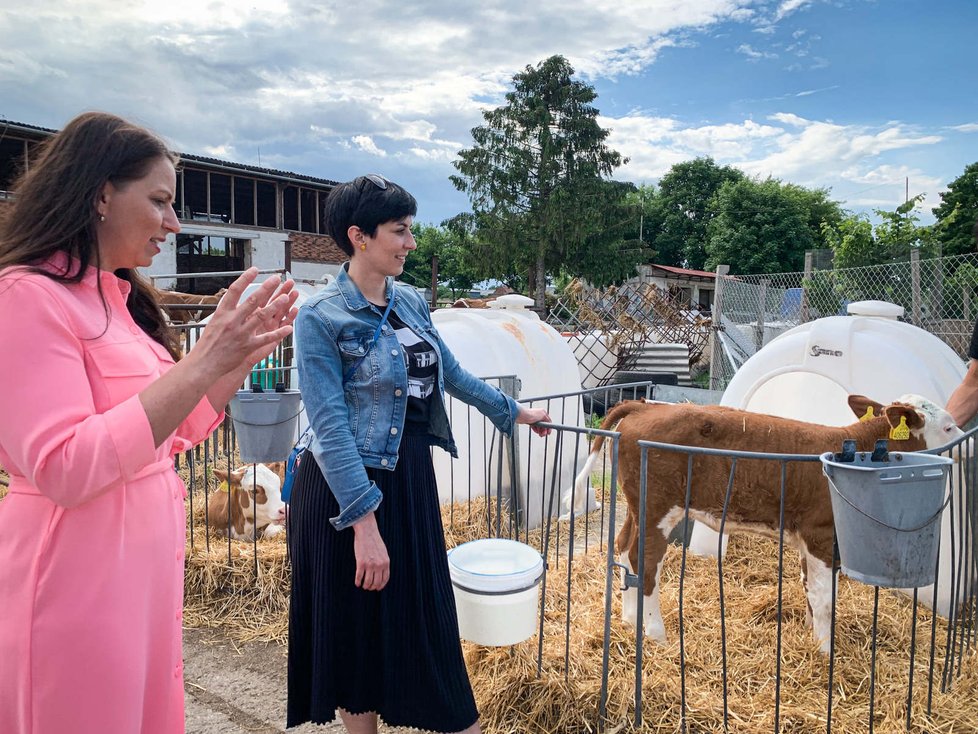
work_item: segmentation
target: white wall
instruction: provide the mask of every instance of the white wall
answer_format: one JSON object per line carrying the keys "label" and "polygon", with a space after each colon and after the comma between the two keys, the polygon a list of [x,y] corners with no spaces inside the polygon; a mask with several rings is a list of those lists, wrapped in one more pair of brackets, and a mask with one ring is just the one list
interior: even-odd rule
{"label": "white wall", "polygon": [[[204,223],[187,223],[182,226],[181,233],[240,239],[247,240],[249,244],[245,248],[245,267],[253,265],[263,270],[285,269],[285,243],[289,234],[276,230],[262,230],[223,226],[215,226]],[[176,240],[174,235],[170,235],[161,247],[161,252],[155,257],[151,266],[139,270],[144,275],[169,274],[176,273]],[[153,281],[158,288],[171,289],[175,288],[175,280],[171,278]]]}

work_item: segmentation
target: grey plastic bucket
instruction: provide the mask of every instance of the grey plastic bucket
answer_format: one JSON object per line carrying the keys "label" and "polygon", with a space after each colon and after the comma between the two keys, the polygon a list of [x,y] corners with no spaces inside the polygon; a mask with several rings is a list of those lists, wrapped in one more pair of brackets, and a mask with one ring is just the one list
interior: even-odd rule
{"label": "grey plastic bucket", "polygon": [[843,571],[850,577],[870,585],[897,588],[914,588],[933,584],[936,577],[936,566],[940,535],[940,518],[946,503],[944,499],[947,474],[953,459],[925,454],[890,452],[888,461],[873,461],[867,452],[856,452],[854,462],[839,462],[831,451],[821,455],[824,473],[828,477],[836,534]]}
{"label": "grey plastic bucket", "polygon": [[230,400],[230,410],[235,430],[241,460],[246,463],[286,461],[297,439],[299,416],[302,409],[299,390],[289,390],[282,392],[255,392],[240,390]]}

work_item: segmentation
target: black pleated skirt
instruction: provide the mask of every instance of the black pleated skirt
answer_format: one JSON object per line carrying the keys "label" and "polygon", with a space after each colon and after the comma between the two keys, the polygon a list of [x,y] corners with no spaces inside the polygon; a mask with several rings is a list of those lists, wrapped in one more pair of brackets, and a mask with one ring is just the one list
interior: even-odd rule
{"label": "black pleated skirt", "polygon": [[365,591],[355,586],[354,530],[336,531],[328,520],[340,513],[337,503],[311,454],[301,463],[291,497],[289,534],[292,575],[289,637],[287,726],[334,721],[337,707],[353,714],[375,712],[390,726],[406,726],[437,732],[460,732],[476,722],[478,714],[461,651],[453,592],[449,575],[438,497],[427,436],[404,435],[395,471],[367,469],[385,497],[375,515],[390,558],[390,579],[383,591]]}

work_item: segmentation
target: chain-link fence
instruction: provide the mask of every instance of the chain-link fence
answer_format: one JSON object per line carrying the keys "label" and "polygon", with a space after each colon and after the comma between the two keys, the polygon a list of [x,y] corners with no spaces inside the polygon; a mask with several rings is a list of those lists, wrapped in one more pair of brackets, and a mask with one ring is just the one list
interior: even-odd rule
{"label": "chain-link fence", "polygon": [[[577,278],[548,304],[546,321],[565,335],[580,365],[583,386],[587,388],[608,385],[619,371],[654,371],[653,367],[686,375],[704,360],[709,344],[711,321],[680,295],[671,293],[642,278],[636,278],[615,286],[599,289]],[[676,347],[669,354],[663,347]]]}
{"label": "chain-link fence", "polygon": [[866,300],[886,301],[903,307],[905,313],[899,318],[935,334],[965,359],[978,307],[978,255],[972,254],[921,260],[915,250],[910,261],[847,269],[815,269],[809,256],[804,272],[733,276],[724,274],[718,277],[713,314],[714,327],[710,367],[710,388],[723,390],[745,360],[776,336],[800,324],[825,316],[846,314],[848,303]]}

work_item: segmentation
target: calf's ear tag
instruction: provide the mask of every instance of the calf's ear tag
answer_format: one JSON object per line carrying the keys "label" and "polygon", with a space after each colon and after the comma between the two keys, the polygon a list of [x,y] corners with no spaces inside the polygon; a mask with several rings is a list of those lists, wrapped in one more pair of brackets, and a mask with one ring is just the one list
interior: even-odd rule
{"label": "calf's ear tag", "polygon": [[865,413],[859,420],[860,422],[864,422],[872,420],[875,418],[873,405],[868,405]]}
{"label": "calf's ear tag", "polygon": [[889,436],[891,439],[898,440],[908,440],[910,437],[910,430],[906,423],[906,416],[901,416],[899,425],[891,428]]}
{"label": "calf's ear tag", "polygon": [[218,491],[228,492],[228,484],[226,481],[222,481],[218,487],[217,490]]}

